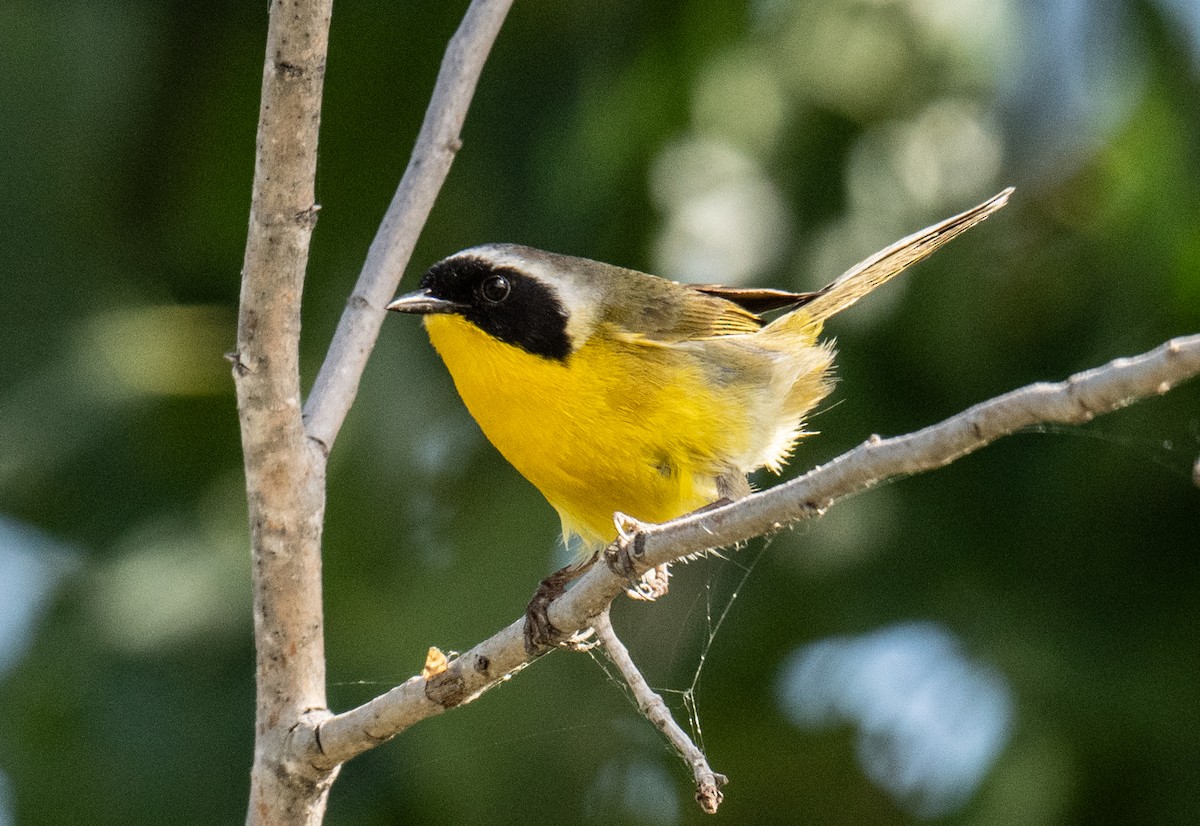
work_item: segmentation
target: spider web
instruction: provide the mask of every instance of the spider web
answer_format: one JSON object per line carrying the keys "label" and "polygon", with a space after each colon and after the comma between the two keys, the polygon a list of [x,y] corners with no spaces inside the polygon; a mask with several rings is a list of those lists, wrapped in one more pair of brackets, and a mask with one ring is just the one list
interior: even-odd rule
{"label": "spider web", "polygon": [[[713,646],[735,604],[773,538],[767,537],[750,554],[748,562],[743,563],[738,557],[712,549],[704,555],[706,563],[717,562],[706,578],[691,605],[684,613],[682,621],[686,627],[695,612],[696,604],[703,600],[704,630],[689,682],[684,688],[650,686],[652,690],[666,698],[675,698],[685,711],[692,740],[701,751],[705,751],[698,695],[701,678]],[[637,702],[629,687],[603,652],[602,645],[588,650],[589,655],[611,683],[619,689],[633,708],[637,709]],[[681,628],[669,660],[673,662],[678,658],[688,629]],[[721,581],[730,570],[736,573],[733,587],[726,594],[720,587]],[[739,555],[747,552],[738,548]],[[672,599],[669,594],[663,599]]]}

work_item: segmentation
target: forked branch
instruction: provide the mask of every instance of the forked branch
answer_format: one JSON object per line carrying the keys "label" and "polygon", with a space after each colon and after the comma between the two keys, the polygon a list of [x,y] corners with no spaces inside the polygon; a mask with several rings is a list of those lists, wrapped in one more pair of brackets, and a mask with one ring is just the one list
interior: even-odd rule
{"label": "forked branch", "polygon": [[300,303],[311,237],[318,209],[314,197],[317,145],[332,0],[271,0],[250,221],[241,288],[237,349],[227,357],[233,363],[245,465],[252,549],[257,675],[256,741],[247,823],[318,824],[338,766],[318,767],[305,758],[318,720],[327,715],[321,588],[321,534],[325,504],[325,471],[329,449],[354,399],[362,370],[382,320],[384,300],[391,297],[459,144],[458,135],[483,64],[512,0],[475,0],[449,46],[411,162],[380,229],[302,418],[299,367]]}
{"label": "forked branch", "polygon": [[630,688],[641,713],[658,728],[692,771],[696,786],[695,797],[702,810],[715,815],[723,798],[720,788],[729,781],[725,775],[713,771],[706,756],[674,719],[662,697],[653,691],[633,661],[626,647],[617,635],[612,625],[609,612],[606,608],[593,621],[596,636]]}
{"label": "forked branch", "polygon": [[229,354],[237,393],[251,534],[256,655],[256,741],[247,822],[253,824],[314,824],[320,822],[333,772],[316,772],[292,759],[290,731],[312,710],[326,705],[320,569],[320,545],[324,503],[324,464],[313,461],[301,423],[299,361],[300,302],[311,237],[317,213],[313,192],[331,0],[304,3],[275,0],[271,7],[256,148],[255,174],[241,288],[236,351]]}
{"label": "forked branch", "polygon": [[[714,547],[726,547],[820,515],[836,501],[890,479],[937,469],[1011,433],[1043,423],[1079,424],[1151,396],[1160,395],[1200,373],[1200,334],[1174,339],[1149,352],[1071,376],[1063,382],[1033,384],[979,404],[940,423],[908,435],[885,439],[874,436],[854,449],[796,479],[731,504],[660,525],[647,526],[632,542],[636,572]],[[363,705],[323,721],[309,746],[308,757],[317,767],[332,767],[392,737],[416,722],[472,700],[534,659],[524,651],[523,617],[452,661],[446,671],[428,680],[416,677]],[[548,610],[554,626],[575,631],[592,626],[630,582],[604,565],[596,565]]]}
{"label": "forked branch", "polygon": [[328,453],[355,398],[359,382],[385,315],[384,305],[394,296],[417,240],[461,144],[460,133],[483,66],[513,0],[474,0],[447,48],[427,111],[408,165],[377,232],[304,409],[305,432]]}

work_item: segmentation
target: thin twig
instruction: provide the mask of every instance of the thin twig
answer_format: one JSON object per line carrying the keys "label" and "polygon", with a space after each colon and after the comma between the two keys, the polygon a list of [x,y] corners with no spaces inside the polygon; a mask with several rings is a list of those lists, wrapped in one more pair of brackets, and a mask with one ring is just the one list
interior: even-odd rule
{"label": "thin twig", "polygon": [[[638,545],[645,548],[637,563],[640,570],[713,547],[725,547],[821,514],[831,503],[891,478],[934,470],[1012,432],[1042,423],[1080,423],[1148,397],[1159,395],[1200,373],[1200,334],[1171,340],[1153,351],[1081,373],[1056,384],[1039,383],[1002,395],[916,433],[889,439],[871,438],[866,443],[792,481],[722,507],[660,525],[647,526]],[[418,676],[359,707],[322,721],[309,746],[308,757],[316,767],[334,766],[398,734],[412,724],[476,698],[534,659],[524,651],[523,617],[452,661],[446,672],[427,682]],[[548,609],[554,626],[572,631],[589,627],[630,582],[598,563]]]}
{"label": "thin twig", "polygon": [[620,672],[632,691],[641,713],[659,729],[692,771],[696,785],[696,799],[705,813],[715,814],[724,797],[719,789],[729,781],[725,775],[713,771],[705,755],[692,741],[674,719],[662,697],[651,689],[612,626],[609,609],[605,608],[593,621],[593,627],[608,656]]}
{"label": "thin twig", "polygon": [[461,145],[460,133],[482,68],[513,0],[474,0],[447,48],[425,118],[405,172],[377,232],[304,409],[306,434],[329,452],[355,398],[364,366],[376,340],[385,313],[384,306],[394,295],[430,211]]}

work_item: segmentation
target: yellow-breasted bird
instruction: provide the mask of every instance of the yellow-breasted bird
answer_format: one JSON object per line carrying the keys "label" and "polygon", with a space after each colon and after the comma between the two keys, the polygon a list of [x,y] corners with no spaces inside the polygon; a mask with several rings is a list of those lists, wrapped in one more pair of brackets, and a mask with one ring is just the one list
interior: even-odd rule
{"label": "yellow-breasted bird", "polygon": [[[561,518],[564,535],[577,534],[594,551],[615,539],[614,512],[646,522],[663,522],[719,501],[749,494],[748,474],[764,466],[778,472],[804,433],[803,418],[831,389],[832,344],[817,340],[824,321],[1003,206],[1012,192],[1010,188],[968,211],[905,238],[854,267],[822,289],[808,293],[686,285],[611,265],[511,244],[492,244],[468,249],[440,261],[425,274],[418,290],[389,303],[388,310],[419,314],[462,399],[488,439],[543,494]],[[563,569],[553,587],[559,590],[582,564]],[[758,314],[782,308],[788,311],[768,324]]]}

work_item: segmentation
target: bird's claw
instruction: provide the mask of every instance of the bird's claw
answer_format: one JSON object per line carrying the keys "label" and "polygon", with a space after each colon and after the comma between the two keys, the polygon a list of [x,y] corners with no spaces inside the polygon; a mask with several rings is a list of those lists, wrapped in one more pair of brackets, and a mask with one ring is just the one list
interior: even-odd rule
{"label": "bird's claw", "polygon": [[634,542],[641,533],[648,527],[648,523],[645,523],[629,515],[618,511],[613,514],[614,524],[616,528],[619,540],[626,542]]}
{"label": "bird's claw", "polygon": [[649,525],[620,511],[613,515],[618,536],[605,552],[605,560],[611,570],[618,575],[636,581],[626,592],[632,599],[652,601],[666,594],[669,588],[669,567],[665,564],[650,568],[638,576],[645,550],[645,530]]}
{"label": "bird's claw", "polygon": [[563,594],[570,583],[584,574],[596,560],[594,555],[586,561],[566,566],[541,581],[526,609],[526,619],[524,631],[524,643],[526,651],[531,655],[537,655],[549,647],[561,644],[573,648],[579,648],[590,633],[591,629],[576,633],[562,641],[563,633],[549,619],[548,612],[552,603]]}
{"label": "bird's claw", "polygon": [[638,564],[644,553],[645,537],[644,530],[648,525],[622,512],[615,512],[614,521],[618,536],[605,552],[605,560],[611,570],[619,576],[631,578],[637,574]]}
{"label": "bird's claw", "polygon": [[551,588],[551,577],[541,581],[533,597],[527,605],[524,633],[524,645],[527,653],[534,655],[554,644],[561,635],[560,630],[552,624],[548,616],[548,610],[553,601],[563,592],[564,588],[560,585],[556,591]]}
{"label": "bird's claw", "polygon": [[669,579],[671,575],[668,564],[664,563],[646,570],[642,575],[626,592],[629,597],[641,601],[653,601],[669,593]]}
{"label": "bird's claw", "polygon": [[590,627],[581,630],[561,640],[558,645],[577,652],[585,652],[590,650],[601,644],[599,639],[595,635],[595,629]]}

